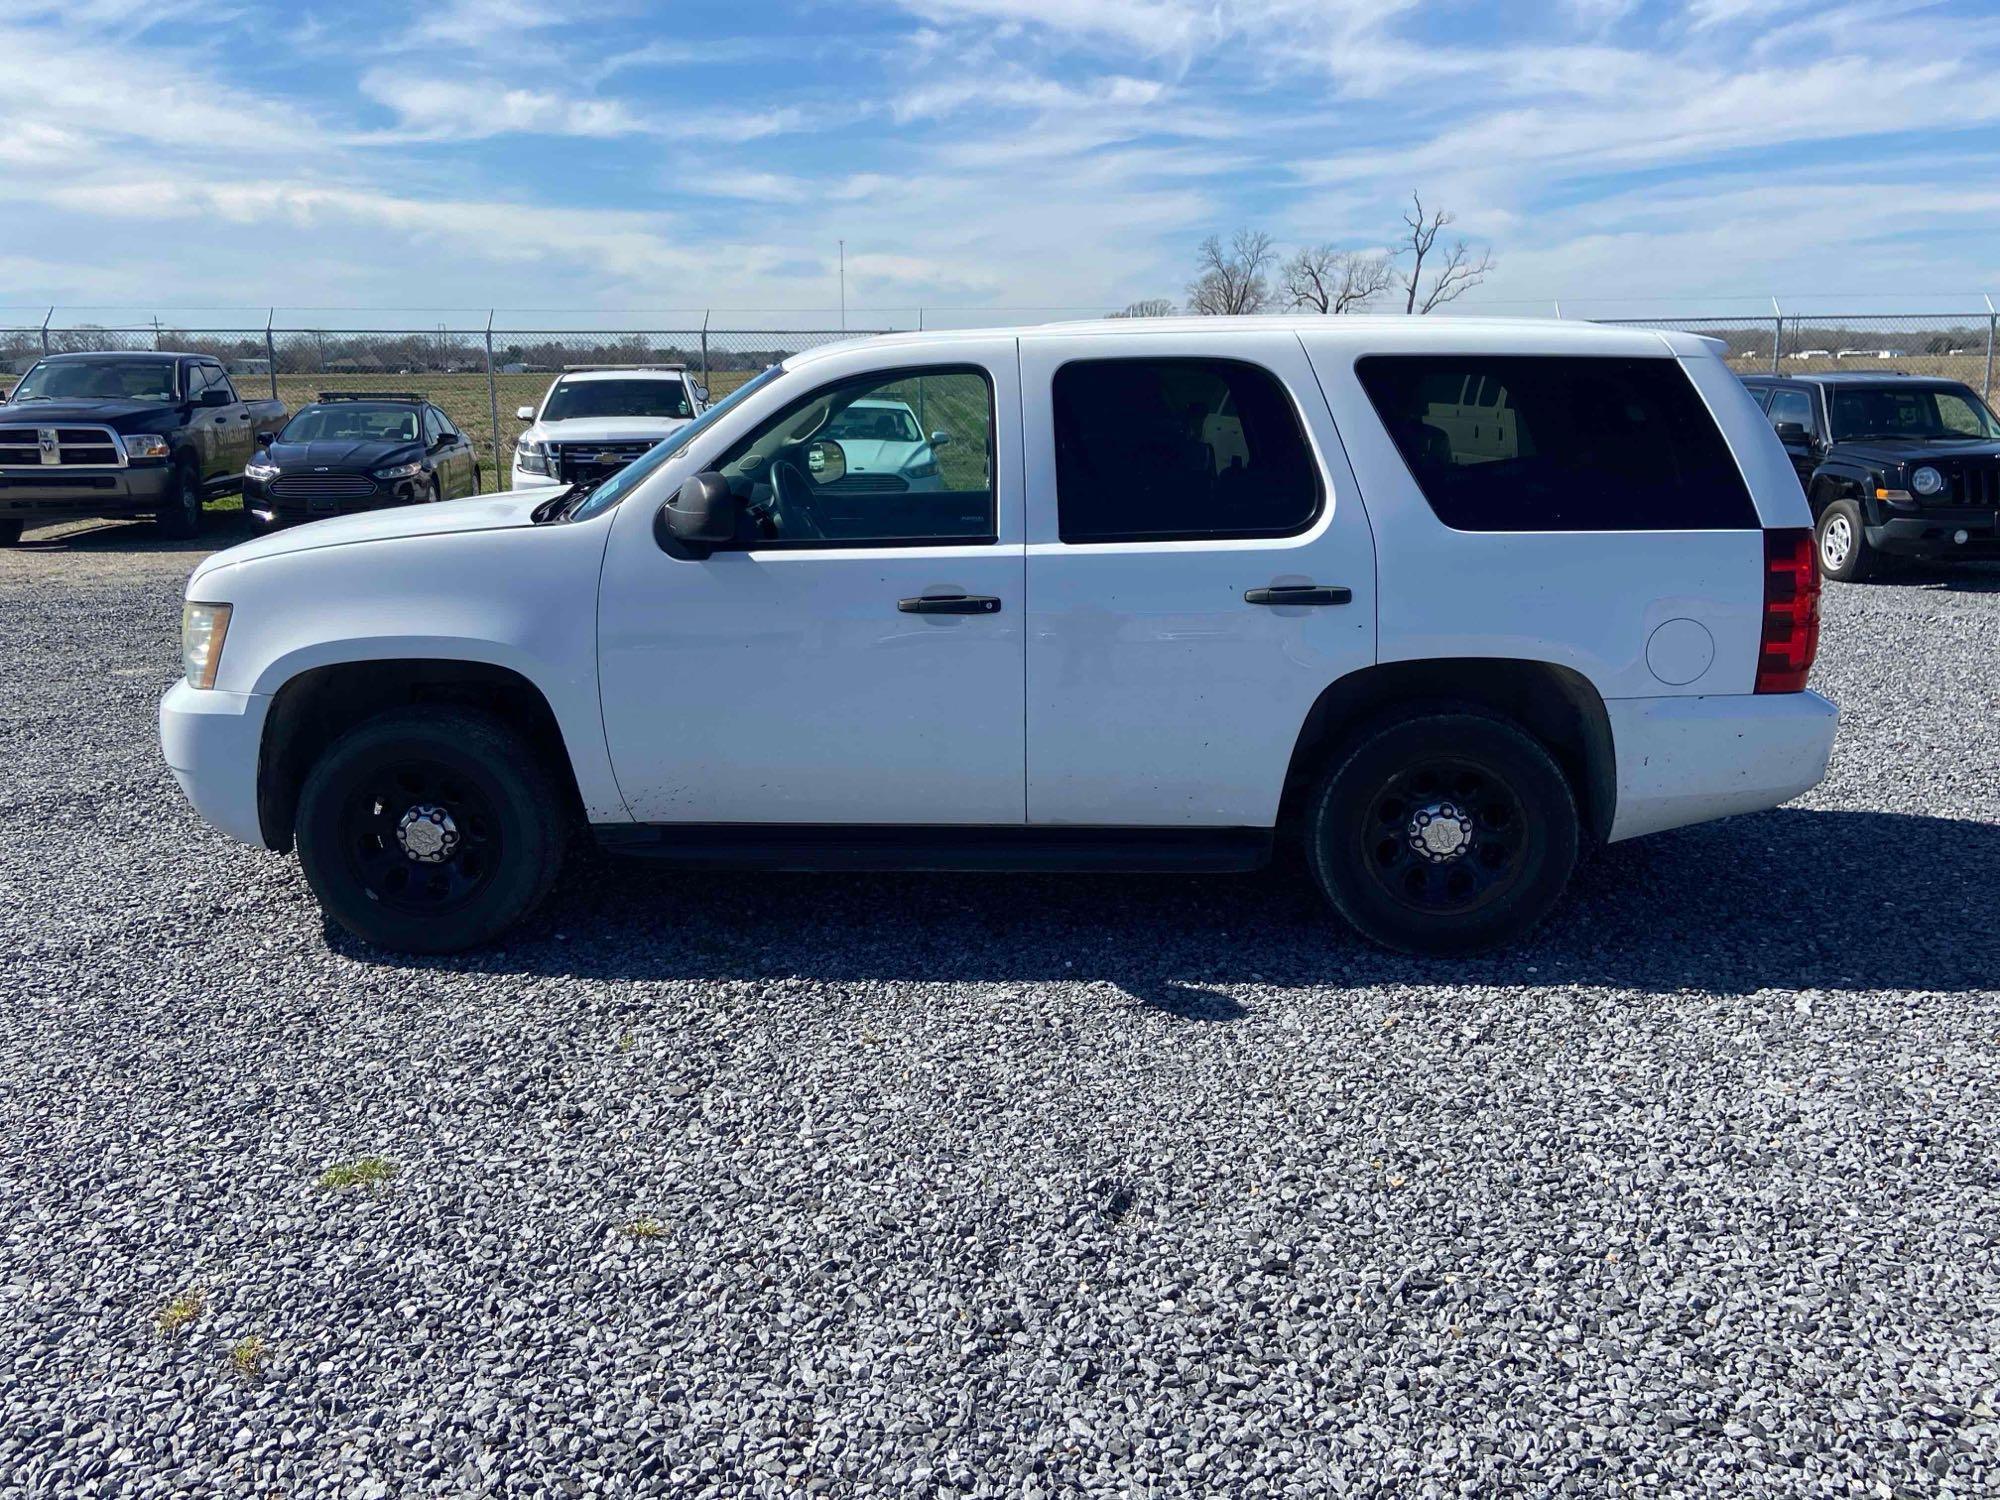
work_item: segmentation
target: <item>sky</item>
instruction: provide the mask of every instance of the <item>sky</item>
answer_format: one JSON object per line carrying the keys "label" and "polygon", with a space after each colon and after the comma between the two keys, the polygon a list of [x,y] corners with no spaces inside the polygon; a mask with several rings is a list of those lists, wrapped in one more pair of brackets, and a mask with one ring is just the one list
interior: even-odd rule
{"label": "sky", "polygon": [[0,0],[0,322],[38,321],[44,304],[76,310],[390,309],[463,322],[465,309],[653,315],[704,308],[834,316],[842,239],[852,327],[975,321],[998,310],[1056,316],[1183,294],[1200,240],[1249,225],[1279,241],[1365,250],[1387,244],[1414,189],[1498,263],[1463,311],[1698,312],[1793,307],[1957,312],[2000,292],[2000,3],[1920,4],[1899,0],[1512,0],[733,0],[338,0]]}

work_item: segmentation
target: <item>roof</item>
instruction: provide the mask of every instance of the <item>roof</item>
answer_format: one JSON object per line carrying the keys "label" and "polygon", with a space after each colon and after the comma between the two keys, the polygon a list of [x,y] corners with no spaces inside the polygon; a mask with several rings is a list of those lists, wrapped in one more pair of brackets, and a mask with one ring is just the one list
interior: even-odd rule
{"label": "roof", "polygon": [[1766,383],[1787,382],[1844,385],[1868,385],[1889,382],[1897,383],[1963,385],[1967,382],[1944,375],[1927,375],[1895,370],[1864,372],[1857,371],[1788,373],[1779,375],[1755,374],[1742,376],[1746,383],[1756,381]]}
{"label": "roof", "polygon": [[594,367],[564,370],[558,378],[564,383],[616,379],[659,379],[685,382],[685,366],[661,365]]}
{"label": "roof", "polygon": [[42,357],[49,360],[76,361],[82,362],[102,360],[148,359],[169,360],[194,359],[220,363],[216,356],[181,352],[154,350],[102,350],[53,353]]}
{"label": "roof", "polygon": [[1137,338],[1171,336],[1181,338],[1251,333],[1336,335],[1346,342],[1379,346],[1383,351],[1408,350],[1492,349],[1498,343],[1519,342],[1526,353],[1576,348],[1631,353],[1691,355],[1722,350],[1721,341],[1683,332],[1632,325],[1611,325],[1572,320],[1441,316],[1280,314],[1227,317],[1112,318],[1033,325],[902,332],[863,336],[794,354],[785,364],[795,368],[865,342],[872,347],[933,348],[997,338],[1030,340],[1099,337]]}

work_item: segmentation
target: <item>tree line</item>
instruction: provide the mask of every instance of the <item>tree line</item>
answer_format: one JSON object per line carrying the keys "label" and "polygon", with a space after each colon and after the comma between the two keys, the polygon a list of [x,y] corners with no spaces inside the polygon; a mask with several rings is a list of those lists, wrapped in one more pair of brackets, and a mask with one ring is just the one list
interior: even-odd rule
{"label": "tree line", "polygon": [[[1290,310],[1331,315],[1369,310],[1385,304],[1412,315],[1428,314],[1454,301],[1487,279],[1497,264],[1489,247],[1475,247],[1463,238],[1443,239],[1455,217],[1446,209],[1428,209],[1416,193],[1403,215],[1404,229],[1396,242],[1381,249],[1353,250],[1331,242],[1301,246],[1283,258],[1274,237],[1261,230],[1238,228],[1226,243],[1217,235],[1208,236],[1197,249],[1196,273],[1185,289],[1186,312],[1203,315],[1240,315]],[[1137,300],[1113,317],[1165,317],[1179,310],[1169,298]]]}

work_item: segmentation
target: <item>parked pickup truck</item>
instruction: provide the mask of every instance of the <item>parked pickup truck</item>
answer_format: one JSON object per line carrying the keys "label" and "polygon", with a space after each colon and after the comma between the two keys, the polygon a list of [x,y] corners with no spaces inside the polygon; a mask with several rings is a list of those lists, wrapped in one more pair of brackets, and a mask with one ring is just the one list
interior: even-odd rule
{"label": "parked pickup truck", "polygon": [[68,517],[151,515],[170,536],[191,536],[198,531],[205,500],[236,490],[261,436],[277,433],[287,414],[282,402],[242,400],[220,362],[206,356],[163,352],[65,354],[45,357],[27,371],[0,407],[0,546],[15,543],[28,523]]}
{"label": "parked pickup truck", "polygon": [[[1552,909],[1590,847],[1785,802],[1823,777],[1837,710],[1806,687],[1819,633],[1811,516],[1779,441],[1712,341],[1670,332],[1487,320],[1253,317],[1145,320],[892,336],[810,350],[768,370],[612,475],[566,488],[332,518],[207,557],[185,589],[183,669],[160,711],[164,760],[209,822],[251,845],[295,849],[326,914],[381,947],[439,952],[490,941],[553,889],[574,829],[615,850],[694,867],[1245,870],[1291,842],[1332,906],[1370,939],[1399,950],[1458,955],[1517,939]],[[923,414],[940,484],[877,470],[864,421],[899,405]]]}

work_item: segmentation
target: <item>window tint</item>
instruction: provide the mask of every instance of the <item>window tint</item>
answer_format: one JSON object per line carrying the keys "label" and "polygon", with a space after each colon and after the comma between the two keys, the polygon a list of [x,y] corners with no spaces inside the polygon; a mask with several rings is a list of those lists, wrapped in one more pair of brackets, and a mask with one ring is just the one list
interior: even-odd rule
{"label": "window tint", "polygon": [[1813,426],[1812,400],[1810,394],[1804,391],[1784,389],[1773,392],[1768,410],[1768,416],[1774,427],[1781,423],[1796,423],[1810,431]]}
{"label": "window tint", "polygon": [[746,508],[738,545],[761,548],[988,542],[997,539],[993,473],[994,416],[991,385],[983,370],[928,366],[920,371],[883,372],[842,381],[804,397],[732,449],[716,467]]}
{"label": "window tint", "polygon": [[1293,535],[1307,528],[1320,512],[1323,489],[1293,406],[1281,383],[1267,371],[1242,362],[1194,359],[1123,359],[1070,362],[1055,373],[1052,390],[1060,539],[1067,543]]}
{"label": "window tint", "polygon": [[[1677,360],[1516,356],[1370,356],[1356,363],[1360,381],[1428,503],[1446,526],[1469,531],[1605,531],[1757,528],[1759,520],[1734,459]],[[1464,395],[1470,374],[1484,375],[1499,398],[1488,405],[1470,404]]]}
{"label": "window tint", "polygon": [[207,366],[196,364],[187,366],[186,374],[188,398],[197,401],[210,384],[210,371]]}
{"label": "window tint", "polygon": [[425,407],[422,412],[423,440],[426,446],[436,446],[442,434],[438,413],[433,408]]}

